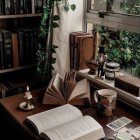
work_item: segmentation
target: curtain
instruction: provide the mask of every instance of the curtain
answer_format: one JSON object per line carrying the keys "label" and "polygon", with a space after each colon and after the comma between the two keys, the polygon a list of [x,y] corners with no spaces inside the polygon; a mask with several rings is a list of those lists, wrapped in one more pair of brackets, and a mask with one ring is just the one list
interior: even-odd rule
{"label": "curtain", "polygon": [[83,0],[69,0],[70,5],[71,4],[75,4],[76,6],[76,7],[75,11],[69,10],[68,12],[64,11],[63,5],[62,4],[54,7],[54,15],[56,14],[60,16],[59,27],[60,28],[54,28],[53,31],[53,44],[58,46],[57,50],[56,48],[56,53],[52,55],[56,58],[56,62],[57,63],[53,64],[54,71],[53,69],[53,74],[55,74],[57,72],[61,74],[63,76],[65,72],[69,70],[70,68],[70,57],[69,40],[69,36],[70,32],[78,31],[82,31],[83,21],[83,12],[84,14],[83,7]]}

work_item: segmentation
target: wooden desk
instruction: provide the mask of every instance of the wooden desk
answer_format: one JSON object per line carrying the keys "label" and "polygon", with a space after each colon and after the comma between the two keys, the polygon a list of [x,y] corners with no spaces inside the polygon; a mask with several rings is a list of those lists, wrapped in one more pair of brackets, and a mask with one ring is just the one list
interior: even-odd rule
{"label": "wooden desk", "polygon": [[[21,111],[18,107],[20,103],[24,101],[24,94],[21,94],[5,98],[1,99],[0,102],[0,107],[1,115],[3,115],[6,119],[6,121],[12,125],[14,132],[18,133],[22,136],[20,136],[20,140],[22,139],[31,140],[40,140],[41,138],[37,135],[25,125],[24,121],[26,117],[52,108],[54,107],[46,105],[41,104],[42,98],[44,94],[45,90],[38,90],[32,92],[33,97],[36,97],[37,99],[37,104],[35,109],[31,111]],[[89,115],[96,119],[103,127],[107,138],[113,139],[113,132],[110,128],[106,127],[106,124],[122,116],[125,116],[133,120],[133,121],[136,125],[140,125],[140,115],[137,114],[139,113],[133,110],[132,110],[126,106],[121,103],[117,103],[117,107],[114,116],[110,117],[106,117],[100,116],[97,115],[95,109],[94,110],[93,106],[89,107],[86,107],[81,109],[84,115],[88,114]],[[16,140],[16,139],[17,138],[13,139]]]}

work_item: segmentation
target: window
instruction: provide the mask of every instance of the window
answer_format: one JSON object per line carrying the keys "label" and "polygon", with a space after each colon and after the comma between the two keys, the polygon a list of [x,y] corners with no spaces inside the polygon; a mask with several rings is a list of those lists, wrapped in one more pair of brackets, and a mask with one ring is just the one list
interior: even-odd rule
{"label": "window", "polygon": [[[87,31],[91,30],[91,27],[95,28],[98,27],[98,32],[99,30],[102,39],[103,39],[102,34],[106,38],[104,42],[106,42],[107,48],[108,60],[110,61],[112,60],[117,62],[120,63],[121,67],[126,70],[126,72],[135,76],[140,77],[140,0],[87,0],[87,6],[86,19]],[[93,26],[90,25],[92,24]]]}
{"label": "window", "polygon": [[[123,65],[128,68],[126,68],[127,72],[128,72],[140,78],[140,0],[86,0],[87,10],[85,16],[85,21],[87,26],[84,28],[86,28],[88,32],[90,30],[92,26],[91,25],[92,23],[94,29],[96,28],[100,29],[98,31],[102,34],[107,36],[106,41],[107,41],[109,46],[107,51],[108,55],[112,54],[113,50],[114,52],[114,56],[110,56],[109,55],[110,60],[113,60],[116,56],[117,54],[122,53],[122,58],[119,58],[122,62],[125,56],[127,60],[125,64],[127,63],[127,66]],[[134,101],[131,96],[128,95],[123,98],[124,103],[125,102],[129,102],[130,104]],[[137,104],[139,104],[139,98],[134,98],[137,100]],[[132,63],[132,59],[133,61],[135,63]]]}

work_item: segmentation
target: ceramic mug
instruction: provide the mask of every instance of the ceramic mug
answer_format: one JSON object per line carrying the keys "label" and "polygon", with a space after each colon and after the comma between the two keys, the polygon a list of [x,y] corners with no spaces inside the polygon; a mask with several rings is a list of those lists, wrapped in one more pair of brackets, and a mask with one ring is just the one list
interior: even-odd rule
{"label": "ceramic mug", "polygon": [[114,109],[115,111],[116,104],[117,94],[114,90],[108,89],[102,89],[100,90],[96,90],[94,94],[94,98],[96,105],[96,109],[97,113],[102,114],[106,116],[112,116],[113,114]]}

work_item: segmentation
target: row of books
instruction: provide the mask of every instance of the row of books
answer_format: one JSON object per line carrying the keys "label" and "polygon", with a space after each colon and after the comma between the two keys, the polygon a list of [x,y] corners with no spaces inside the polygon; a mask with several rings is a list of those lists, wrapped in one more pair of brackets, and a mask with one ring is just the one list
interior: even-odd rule
{"label": "row of books", "polygon": [[0,15],[9,15],[24,14],[29,14],[33,13],[34,10],[35,12],[36,13],[42,13],[43,9],[43,0],[0,0]]}
{"label": "row of books", "polygon": [[21,66],[33,64],[37,63],[36,62],[36,53],[38,46],[38,29],[36,28],[29,28],[23,27],[21,28],[17,28],[10,30],[0,30],[0,69],[6,69]]}
{"label": "row of books", "polygon": [[41,87],[41,84],[39,80],[34,78],[35,79],[31,79],[17,80],[6,80],[2,82],[0,82],[0,98],[4,98],[10,96],[16,95],[17,94],[22,93],[27,91],[27,86],[29,86],[29,90],[32,91],[30,90],[34,90]]}

